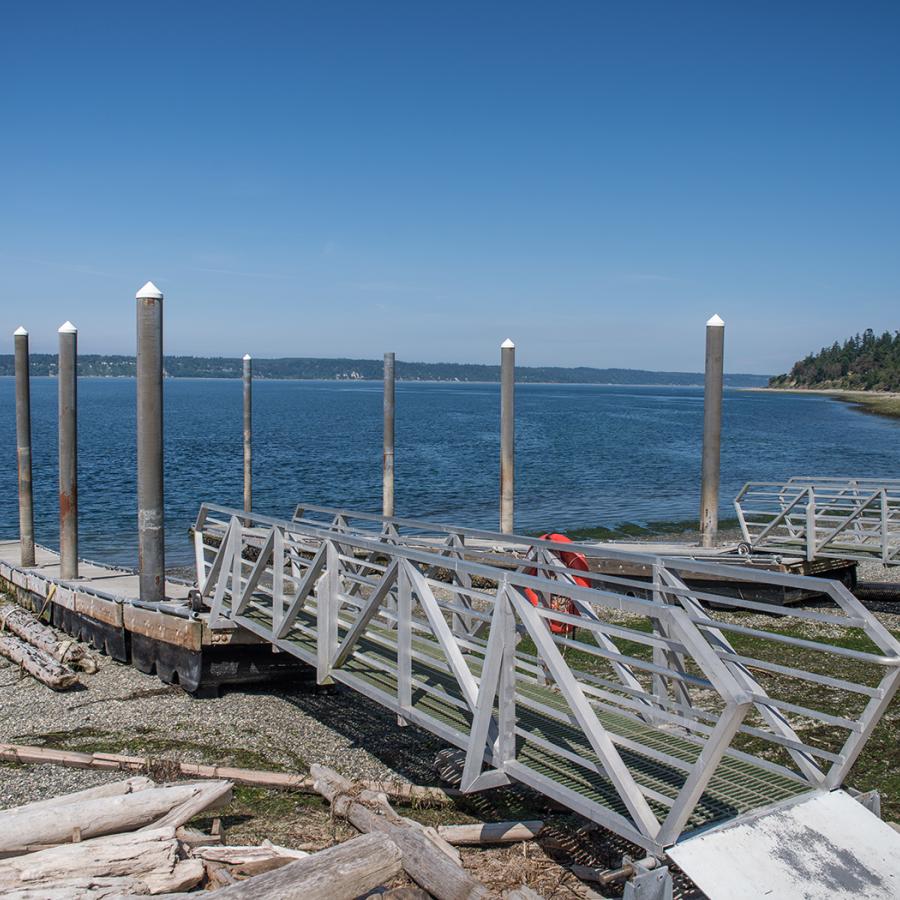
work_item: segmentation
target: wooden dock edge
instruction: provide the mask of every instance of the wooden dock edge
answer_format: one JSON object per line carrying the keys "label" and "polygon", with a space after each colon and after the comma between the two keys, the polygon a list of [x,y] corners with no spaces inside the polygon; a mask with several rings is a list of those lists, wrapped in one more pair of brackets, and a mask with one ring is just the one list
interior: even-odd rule
{"label": "wooden dock edge", "polygon": [[255,683],[286,675],[306,674],[308,667],[288,655],[274,653],[271,645],[243,629],[214,633],[200,618],[185,618],[166,612],[141,608],[125,598],[109,598],[67,586],[52,578],[0,561],[0,588],[20,605],[36,614],[48,612],[53,626],[121,663],[128,663],[146,674],[156,674],[164,683],[181,685],[187,692],[200,696],[217,695],[222,687],[229,684]]}

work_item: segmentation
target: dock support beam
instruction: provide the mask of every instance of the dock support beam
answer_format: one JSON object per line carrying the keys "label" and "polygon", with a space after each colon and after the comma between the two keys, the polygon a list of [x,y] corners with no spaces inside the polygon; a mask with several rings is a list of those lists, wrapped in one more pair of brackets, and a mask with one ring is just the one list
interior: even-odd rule
{"label": "dock support beam", "polygon": [[30,389],[29,346],[28,331],[23,327],[19,327],[14,333],[15,371],[16,387],[16,420],[20,550],[20,563],[22,567],[30,567],[35,565],[35,550],[33,504]]}
{"label": "dock support beam", "polygon": [[390,517],[394,516],[394,465],[395,443],[395,355],[392,351],[384,354],[384,389],[383,412],[383,516]]}
{"label": "dock support beam", "polygon": [[137,309],[137,441],[138,493],[139,592],[141,601],[158,602],[165,598],[163,439],[163,391],[162,294],[152,282],[148,282],[136,293]]}
{"label": "dock support beam", "polygon": [[60,578],[64,580],[78,579],[78,500],[77,477],[77,329],[69,320],[59,328],[58,385],[58,397],[59,507],[60,542]]}
{"label": "dock support beam", "polygon": [[703,439],[701,479],[700,526],[701,547],[714,547],[717,535],[718,519],[723,382],[724,340],[724,321],[715,314],[706,324],[706,342]]}
{"label": "dock support beam", "polygon": [[252,509],[252,359],[249,354],[245,354],[242,360],[243,402],[243,510],[249,513]]}
{"label": "dock support beam", "polygon": [[515,344],[508,338],[501,346],[501,440],[500,463],[500,531],[508,534],[514,532],[515,463],[514,458],[515,429],[514,415],[515,365]]}

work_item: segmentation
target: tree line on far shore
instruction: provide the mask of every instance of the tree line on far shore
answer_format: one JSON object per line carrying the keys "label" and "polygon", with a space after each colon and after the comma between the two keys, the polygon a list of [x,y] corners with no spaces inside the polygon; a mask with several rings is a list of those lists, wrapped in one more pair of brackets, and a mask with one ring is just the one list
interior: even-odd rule
{"label": "tree line on far shore", "polygon": [[[703,373],[657,372],[638,369],[542,367],[517,366],[516,381],[535,383],[653,385],[703,385]],[[383,376],[383,360],[320,358],[253,358],[254,377],[268,379],[340,380],[380,380]],[[497,365],[410,362],[397,360],[395,370],[397,380],[405,381],[498,382],[500,373]],[[166,356],[164,362],[166,377],[195,378],[241,378],[242,366],[240,358],[222,357]],[[136,360],[131,356],[93,355],[79,355],[79,375],[90,377],[134,377]],[[57,375],[57,356],[53,354],[30,354],[30,368],[33,376],[53,376]],[[766,385],[766,376],[747,374],[725,374],[725,385],[732,387],[753,387]],[[0,354],[0,375],[14,375],[14,357],[10,354]]]}
{"label": "tree line on far shore", "polygon": [[872,329],[866,329],[862,335],[858,334],[841,343],[837,342],[797,362],[789,373],[775,376],[769,380],[769,387],[788,388],[792,387],[876,391],[900,391],[900,331],[876,336]]}

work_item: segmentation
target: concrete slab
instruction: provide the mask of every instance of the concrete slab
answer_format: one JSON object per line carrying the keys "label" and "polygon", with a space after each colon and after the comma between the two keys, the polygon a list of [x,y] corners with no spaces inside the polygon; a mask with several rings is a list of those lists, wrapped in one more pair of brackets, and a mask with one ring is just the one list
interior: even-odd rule
{"label": "concrete slab", "polygon": [[900,896],[900,835],[843,790],[822,793],[746,822],[716,829],[679,842],[666,853],[711,900],[756,900],[767,897],[782,900],[856,900],[894,900]]}

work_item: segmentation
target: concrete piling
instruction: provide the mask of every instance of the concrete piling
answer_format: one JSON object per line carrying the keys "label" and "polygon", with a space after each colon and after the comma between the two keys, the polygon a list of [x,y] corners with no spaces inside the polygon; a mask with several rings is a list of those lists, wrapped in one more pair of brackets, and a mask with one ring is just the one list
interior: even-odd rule
{"label": "concrete piling", "polygon": [[384,386],[383,409],[383,515],[389,517],[394,515],[394,461],[395,439],[395,355],[392,351],[384,354]]}
{"label": "concrete piling", "polygon": [[724,355],[724,321],[715,314],[706,324],[706,342],[703,443],[701,476],[700,529],[701,547],[714,547],[717,535],[719,495]]}
{"label": "concrete piling", "polygon": [[508,338],[501,345],[501,429],[500,474],[500,530],[504,533],[513,533],[514,529],[515,465],[514,454],[515,433],[514,412],[515,366],[515,344]]}
{"label": "concrete piling", "polygon": [[77,433],[77,328],[68,320],[59,328],[58,387],[59,518],[60,538],[60,577],[65,580],[76,580],[79,574],[78,545]]}
{"label": "concrete piling", "polygon": [[250,512],[252,508],[252,359],[249,354],[245,354],[242,360],[243,404],[243,507],[245,512]]}
{"label": "concrete piling", "polygon": [[151,282],[147,282],[137,293],[137,427],[139,594],[143,602],[159,602],[165,598],[165,573],[163,414],[163,346],[162,329],[163,293]]}
{"label": "concrete piling", "polygon": [[35,550],[33,504],[30,389],[29,350],[29,341],[27,329],[20,327],[14,332],[17,457],[20,546],[20,563],[22,567],[35,566]]}

